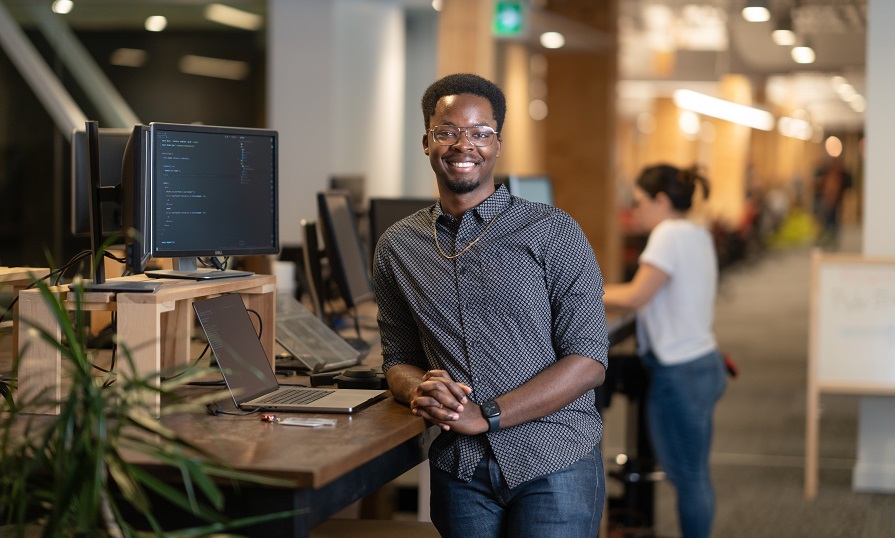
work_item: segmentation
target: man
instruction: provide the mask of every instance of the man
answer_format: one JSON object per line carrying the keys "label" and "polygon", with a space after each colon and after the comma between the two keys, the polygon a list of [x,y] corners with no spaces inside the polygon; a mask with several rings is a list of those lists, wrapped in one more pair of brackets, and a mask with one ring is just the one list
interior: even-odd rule
{"label": "man", "polygon": [[426,132],[421,143],[436,176],[440,202],[400,221],[384,233],[377,246],[373,271],[385,372],[394,397],[443,430],[430,448],[432,521],[443,536],[505,536],[560,537],[597,535],[605,494],[602,457],[598,447],[603,425],[594,405],[593,389],[604,381],[608,344],[600,272],[590,246],[576,222],[559,209],[510,196],[505,187],[495,189],[494,167],[502,146],[500,134],[506,111],[504,95],[496,85],[476,75],[456,74],[434,82],[421,99]]}

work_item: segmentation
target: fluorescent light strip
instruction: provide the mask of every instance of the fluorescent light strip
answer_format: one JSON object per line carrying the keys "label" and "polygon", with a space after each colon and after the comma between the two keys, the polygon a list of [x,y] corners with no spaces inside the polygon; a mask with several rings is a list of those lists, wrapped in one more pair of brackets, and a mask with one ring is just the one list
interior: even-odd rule
{"label": "fluorescent light strip", "polygon": [[205,18],[213,22],[246,30],[254,31],[262,28],[264,20],[262,16],[217,3],[213,3],[206,7],[204,13]]}
{"label": "fluorescent light strip", "polygon": [[194,75],[235,80],[240,80],[245,79],[249,71],[249,66],[246,62],[240,61],[220,59],[195,55],[184,55],[179,62],[179,68],[181,72]]}
{"label": "fluorescent light strip", "polygon": [[141,67],[146,63],[148,56],[147,52],[141,49],[125,48],[119,48],[112,52],[109,61],[111,65],[130,67]]}
{"label": "fluorescent light strip", "polygon": [[689,90],[676,90],[673,96],[673,101],[678,107],[708,116],[766,131],[771,131],[774,127],[774,116],[766,111],[720,99]]}

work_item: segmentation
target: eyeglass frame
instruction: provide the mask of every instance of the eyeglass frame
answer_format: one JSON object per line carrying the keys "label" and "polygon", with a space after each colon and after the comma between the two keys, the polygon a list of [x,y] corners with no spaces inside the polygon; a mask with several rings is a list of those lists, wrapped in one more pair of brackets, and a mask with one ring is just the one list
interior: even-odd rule
{"label": "eyeglass frame", "polygon": [[[432,139],[439,145],[449,147],[458,144],[463,136],[465,135],[470,144],[476,147],[490,147],[493,143],[494,138],[486,145],[478,145],[469,137],[468,130],[472,128],[486,128],[491,130],[495,138],[499,138],[499,132],[488,125],[476,125],[463,127],[443,124],[439,124],[426,131],[432,135]],[[444,127],[456,129],[461,133],[456,142],[449,144],[445,144],[438,141],[434,135],[434,131],[439,127]]]}

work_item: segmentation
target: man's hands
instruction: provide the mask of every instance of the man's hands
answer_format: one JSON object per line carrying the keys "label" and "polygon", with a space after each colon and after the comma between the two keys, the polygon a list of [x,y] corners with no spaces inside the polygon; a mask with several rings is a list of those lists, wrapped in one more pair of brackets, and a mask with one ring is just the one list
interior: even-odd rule
{"label": "man's hands", "polygon": [[451,430],[468,435],[482,433],[488,431],[488,421],[482,416],[479,406],[466,397],[473,391],[470,387],[462,383],[455,382],[445,370],[431,370],[423,374],[421,383],[414,389],[409,403],[411,412],[434,423],[446,431]]}

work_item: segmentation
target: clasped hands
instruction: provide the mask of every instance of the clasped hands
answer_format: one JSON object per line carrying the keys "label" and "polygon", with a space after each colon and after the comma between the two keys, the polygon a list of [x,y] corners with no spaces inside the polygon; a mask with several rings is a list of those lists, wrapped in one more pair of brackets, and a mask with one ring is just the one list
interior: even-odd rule
{"label": "clasped hands", "polygon": [[478,404],[469,400],[467,396],[473,391],[467,384],[455,382],[445,370],[431,370],[423,374],[421,383],[413,390],[409,404],[412,413],[426,419],[435,424],[445,431],[452,430],[458,433],[469,435],[486,432],[488,428],[488,422],[482,415]]}

